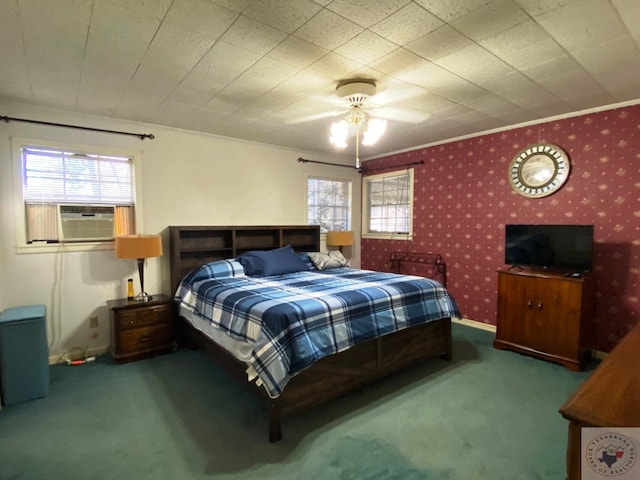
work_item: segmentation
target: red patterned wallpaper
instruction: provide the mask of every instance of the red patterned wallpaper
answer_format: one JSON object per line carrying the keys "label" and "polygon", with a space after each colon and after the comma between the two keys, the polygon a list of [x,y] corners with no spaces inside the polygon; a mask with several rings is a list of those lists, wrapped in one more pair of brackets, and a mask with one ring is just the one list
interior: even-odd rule
{"label": "red patterned wallpaper", "polygon": [[[596,282],[596,318],[591,333],[595,341],[591,347],[608,352],[638,320],[640,312],[640,294],[638,285],[640,264],[640,104],[506,131],[397,154],[365,162],[365,168],[385,168],[374,172],[393,171],[393,166],[423,160],[424,164],[415,166],[414,204],[414,238],[411,242],[362,239],[361,266],[366,269],[388,270],[387,259],[393,250],[442,253],[448,269],[448,288],[456,299],[465,318],[495,325],[497,302],[497,269],[504,267],[504,229],[506,223],[593,224],[595,228],[594,271]],[[512,191],[507,176],[510,161],[522,148],[537,142],[553,143],[565,150],[571,162],[570,178],[559,191],[545,198],[529,199]]]}

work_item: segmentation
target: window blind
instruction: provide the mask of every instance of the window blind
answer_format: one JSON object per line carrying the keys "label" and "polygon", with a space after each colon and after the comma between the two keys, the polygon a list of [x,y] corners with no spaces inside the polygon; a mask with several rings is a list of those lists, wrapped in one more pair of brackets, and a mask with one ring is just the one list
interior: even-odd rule
{"label": "window blind", "polygon": [[135,204],[135,188],[133,162],[133,158],[64,151],[47,148],[23,147],[23,192],[25,203],[77,203],[131,205]]}

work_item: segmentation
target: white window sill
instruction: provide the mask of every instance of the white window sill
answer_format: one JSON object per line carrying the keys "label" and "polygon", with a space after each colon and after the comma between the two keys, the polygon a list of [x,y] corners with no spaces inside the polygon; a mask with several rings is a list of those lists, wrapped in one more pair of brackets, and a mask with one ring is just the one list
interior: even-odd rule
{"label": "white window sill", "polygon": [[16,249],[17,254],[49,253],[64,252],[93,251],[114,250],[116,244],[112,241],[106,242],[85,242],[63,243],[37,243],[18,245]]}

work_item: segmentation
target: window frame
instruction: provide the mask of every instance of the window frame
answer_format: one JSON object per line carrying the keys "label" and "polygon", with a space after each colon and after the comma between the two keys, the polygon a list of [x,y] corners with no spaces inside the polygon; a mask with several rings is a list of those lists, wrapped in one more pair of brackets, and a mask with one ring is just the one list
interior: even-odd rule
{"label": "window frame", "polygon": [[40,147],[86,153],[96,153],[102,155],[128,157],[132,157],[135,189],[134,206],[136,228],[139,232],[142,224],[142,212],[141,187],[142,165],[140,152],[111,146],[83,144],[72,142],[63,142],[40,139],[17,137],[11,137],[13,175],[14,179],[14,206],[16,249],[16,253],[42,253],[66,251],[113,250],[115,241],[96,241],[41,244],[42,243],[32,244],[27,243],[26,213],[23,188],[24,169],[22,155],[22,147]]}
{"label": "window frame", "polygon": [[[374,239],[397,240],[413,240],[414,192],[414,168],[409,168],[398,171],[398,170],[363,177],[362,180],[362,238]],[[408,189],[409,215],[408,214],[409,228],[409,233],[389,232],[370,232],[369,228],[371,212],[370,195],[371,184],[377,181],[381,181],[388,178],[401,176],[405,174],[409,176],[408,182],[411,186]]]}
{"label": "window frame", "polygon": [[[309,215],[309,180],[316,180],[333,182],[346,183],[348,190],[346,202],[346,218],[347,226],[346,230],[352,230],[353,226],[353,182],[351,179],[341,178],[333,178],[313,175],[309,175],[306,182],[307,200],[306,210],[307,224],[311,225]],[[320,230],[321,238],[325,238],[327,232],[322,232],[322,225],[320,225]]]}

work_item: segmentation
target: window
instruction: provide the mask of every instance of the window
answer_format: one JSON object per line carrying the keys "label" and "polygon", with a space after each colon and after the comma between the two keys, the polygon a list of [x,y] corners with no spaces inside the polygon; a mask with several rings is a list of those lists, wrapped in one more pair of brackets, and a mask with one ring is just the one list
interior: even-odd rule
{"label": "window", "polygon": [[322,234],[330,230],[351,230],[351,181],[326,179],[310,177],[308,180],[308,225],[320,225]]}
{"label": "window", "polygon": [[363,236],[382,238],[395,238],[399,235],[403,238],[410,239],[412,234],[413,202],[413,168],[401,173],[394,172],[370,176],[363,179],[363,194],[365,211],[363,213]]}
{"label": "window", "polygon": [[133,155],[123,155],[78,148],[67,148],[30,142],[14,145],[20,160],[20,177],[22,196],[22,229],[18,228],[18,245],[31,244],[70,243],[110,241],[117,235],[136,233],[135,204],[136,204],[135,159]]}

